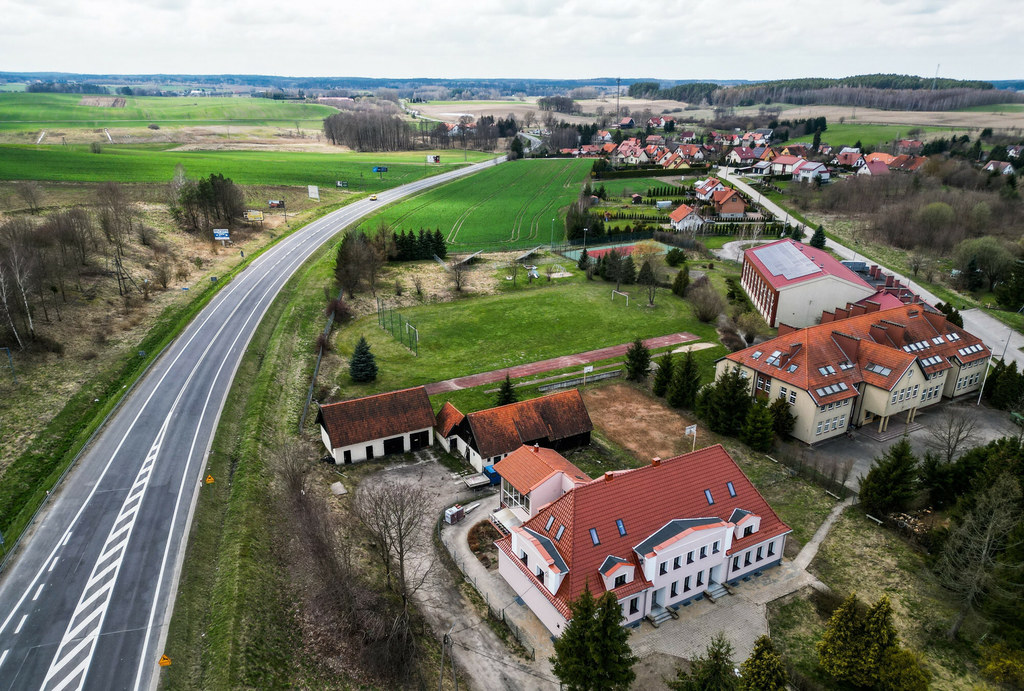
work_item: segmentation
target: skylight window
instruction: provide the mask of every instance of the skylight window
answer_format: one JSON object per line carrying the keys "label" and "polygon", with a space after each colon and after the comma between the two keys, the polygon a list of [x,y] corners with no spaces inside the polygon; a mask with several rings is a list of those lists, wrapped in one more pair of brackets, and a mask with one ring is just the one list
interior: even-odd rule
{"label": "skylight window", "polygon": [[870,363],[866,368],[866,370],[879,374],[883,376],[888,376],[892,373],[891,369],[880,365],[875,363]]}
{"label": "skylight window", "polygon": [[545,531],[549,531],[554,521],[554,516],[552,515],[550,516],[549,516],[545,526]]}
{"label": "skylight window", "polygon": [[854,366],[852,362],[848,361],[843,362],[839,364],[840,369],[846,371],[844,370],[852,369]]}
{"label": "skylight window", "polygon": [[626,530],[622,519],[616,519],[616,525],[618,529],[620,536],[626,536]]}
{"label": "skylight window", "polygon": [[754,352],[751,356],[751,358],[756,360],[760,358],[763,353],[759,350]]}
{"label": "skylight window", "polygon": [[778,365],[780,361],[781,351],[777,350],[772,352],[766,360],[766,364],[771,365]]}
{"label": "skylight window", "polygon": [[590,528],[589,531],[590,536],[594,545],[599,545],[600,542],[596,528]]}
{"label": "skylight window", "polygon": [[947,336],[948,341],[953,342],[959,340],[960,340],[961,336],[957,333],[948,333]]}
{"label": "skylight window", "polygon": [[817,368],[820,374],[825,375],[829,375],[837,373],[833,366],[829,365]]}
{"label": "skylight window", "polygon": [[937,345],[941,344],[945,342],[942,336],[938,336],[932,339],[933,344]]}
{"label": "skylight window", "polygon": [[713,505],[714,501],[710,489],[705,489],[704,492],[706,498],[709,505]]}
{"label": "skylight window", "polygon": [[798,368],[798,364],[791,364],[787,369],[787,371],[791,373],[796,371]]}
{"label": "skylight window", "polygon": [[560,525],[556,533],[555,538],[556,541],[560,541],[565,529],[565,525]]}
{"label": "skylight window", "polygon": [[731,481],[727,481],[727,488],[729,492],[730,497],[736,497],[737,495],[733,484]]}

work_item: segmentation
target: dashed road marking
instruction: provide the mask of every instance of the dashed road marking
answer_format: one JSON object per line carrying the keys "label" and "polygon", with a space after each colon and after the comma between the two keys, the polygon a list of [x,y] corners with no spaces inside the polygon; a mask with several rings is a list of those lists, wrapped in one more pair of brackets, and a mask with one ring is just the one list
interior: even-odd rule
{"label": "dashed road marking", "polygon": [[28,615],[26,614],[22,616],[22,617],[14,631],[14,634],[19,634],[26,620]]}
{"label": "dashed road marking", "polygon": [[9,653],[9,648],[1,653],[0,654],[0,666],[2,666],[5,660]]}
{"label": "dashed road marking", "polygon": [[37,589],[32,599],[34,601],[36,601],[41,593],[45,586],[45,584],[40,584]]}

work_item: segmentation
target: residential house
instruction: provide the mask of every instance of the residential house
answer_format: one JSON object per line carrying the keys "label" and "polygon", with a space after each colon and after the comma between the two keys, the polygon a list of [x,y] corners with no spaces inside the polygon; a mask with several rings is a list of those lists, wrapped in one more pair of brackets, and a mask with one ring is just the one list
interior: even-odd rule
{"label": "residential house", "polygon": [[1006,146],[1007,155],[1009,158],[1018,159],[1024,157],[1024,145],[1016,145]]}
{"label": "residential house", "polygon": [[875,176],[884,175],[888,175],[890,172],[888,164],[880,160],[876,160],[871,162],[867,162],[858,168],[857,175]]}
{"label": "residential house", "polygon": [[824,156],[828,156],[832,155],[833,151],[833,147],[827,143],[821,142],[819,144],[817,154]]}
{"label": "residential house", "polygon": [[811,144],[801,143],[796,144],[790,144],[782,149],[782,155],[788,155],[802,158],[808,156],[812,149]]}
{"label": "residential house", "polygon": [[670,223],[672,228],[677,231],[681,231],[696,232],[705,222],[695,209],[685,204],[682,204],[670,214]]}
{"label": "residential house", "polygon": [[795,166],[803,160],[802,158],[795,156],[782,154],[771,160],[771,170],[773,175],[783,175],[792,174]]}
{"label": "residential house", "polygon": [[781,240],[744,251],[741,275],[741,284],[755,308],[770,326],[775,327],[782,323],[797,327],[812,325],[823,311],[848,302],[855,302],[876,293],[877,288],[826,252],[789,239]]}
{"label": "residential house", "polygon": [[320,405],[316,419],[321,428],[322,441],[336,464],[347,464],[428,447],[433,443],[434,414],[425,388],[421,386],[412,388],[329,404]]}
{"label": "residential house", "polygon": [[862,150],[858,147],[853,147],[845,146],[840,149],[839,154],[854,153],[860,154]]}
{"label": "residential house", "polygon": [[858,151],[843,151],[833,157],[830,163],[833,165],[843,166],[849,168],[858,168],[864,165],[865,161],[863,155]]}
{"label": "residential house", "polygon": [[768,402],[778,398],[788,401],[797,420],[791,436],[810,445],[841,434],[851,427],[877,423],[880,432],[885,432],[892,417],[900,415],[909,425],[920,410],[941,400],[976,393],[981,385],[991,353],[979,338],[948,321],[944,314],[921,302],[882,310],[868,303],[822,312],[821,323],[801,329],[781,325],[776,338],[726,356],[717,362],[717,377],[737,366],[750,382],[750,396]]}
{"label": "residential house", "polygon": [[676,135],[680,142],[685,143],[695,143],[698,138],[696,132],[692,131],[681,131]]}
{"label": "residential house", "polygon": [[463,415],[451,402],[446,402],[437,415],[435,426],[438,439],[451,453],[463,456],[480,473],[486,465],[492,465],[523,445],[535,445],[561,450],[571,449],[588,444],[593,426],[579,391],[575,389]]}
{"label": "residential house", "polygon": [[896,154],[919,155],[923,149],[923,142],[913,139],[900,139],[895,144],[895,150]]}
{"label": "residential house", "polygon": [[897,156],[889,166],[890,171],[913,172],[917,172],[926,163],[928,159],[922,156],[918,156],[902,154]]}
{"label": "residential house", "polygon": [[758,158],[754,150],[748,147],[736,147],[730,151],[726,158],[727,162],[731,165],[740,166],[752,165]]}
{"label": "residential house", "polygon": [[711,201],[714,193],[718,191],[729,189],[719,179],[711,177],[705,180],[699,180],[695,182],[694,187],[696,195],[699,200],[707,202]]}
{"label": "residential house", "polygon": [[775,148],[768,146],[770,147],[759,147],[754,150],[760,150],[759,160],[764,161],[771,161],[779,155],[779,153]]}
{"label": "residential house", "polygon": [[803,160],[793,168],[793,179],[803,182],[812,182],[816,180],[823,183],[830,181],[830,171],[823,163],[805,160]]}
{"label": "residential house", "polygon": [[654,116],[649,118],[647,122],[647,126],[656,128],[660,128],[664,127],[665,119],[659,116]]}
{"label": "residential house", "polygon": [[885,165],[888,166],[894,161],[896,157],[890,154],[882,152],[874,152],[864,155],[865,164],[869,164],[875,162],[881,162]]}
{"label": "residential house", "polygon": [[501,477],[500,496],[500,505],[510,510],[520,524],[535,516],[537,512],[579,484],[590,482],[591,478],[556,451],[536,445],[530,446],[524,445],[494,465],[494,471]]}
{"label": "residential house", "polygon": [[661,135],[656,134],[652,134],[647,136],[646,140],[646,144],[649,146],[653,145],[656,146],[661,147],[665,145],[665,138]]}
{"label": "residential house", "polygon": [[613,135],[607,130],[598,130],[596,134],[596,140],[601,143],[613,142]]}
{"label": "residential house", "polygon": [[700,145],[690,144],[685,144],[678,147],[676,151],[685,162],[703,162],[706,158],[705,150]]}
{"label": "residential house", "polygon": [[712,194],[712,199],[716,214],[720,217],[726,219],[739,219],[744,217],[745,213],[745,204],[741,195],[734,189],[718,190]]}
{"label": "residential house", "polygon": [[621,129],[627,129],[635,127],[635,121],[630,117],[625,117],[620,120],[618,127]]}
{"label": "residential house", "polygon": [[1003,175],[1011,175],[1015,172],[1012,164],[1008,162],[996,161],[990,161],[981,169],[985,172],[995,173]]}
{"label": "residential house", "polygon": [[655,458],[649,465],[634,469],[608,472],[602,477],[573,487],[549,504],[536,510],[531,504],[532,517],[497,541],[500,574],[553,635],[560,636],[572,614],[568,606],[587,588],[596,598],[611,591],[621,606],[623,625],[638,626],[645,617],[659,623],[671,616],[669,611],[709,595],[726,596],[725,582],[738,587],[741,580],[780,563],[789,530],[720,444],[666,460]]}

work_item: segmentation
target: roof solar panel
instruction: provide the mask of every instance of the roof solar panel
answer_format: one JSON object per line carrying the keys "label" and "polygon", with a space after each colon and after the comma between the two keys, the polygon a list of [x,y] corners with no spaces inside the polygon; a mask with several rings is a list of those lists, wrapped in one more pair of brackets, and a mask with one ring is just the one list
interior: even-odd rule
{"label": "roof solar panel", "polygon": [[786,242],[771,245],[755,250],[756,255],[770,272],[774,275],[780,275],[789,280],[820,272],[822,269],[790,243]]}

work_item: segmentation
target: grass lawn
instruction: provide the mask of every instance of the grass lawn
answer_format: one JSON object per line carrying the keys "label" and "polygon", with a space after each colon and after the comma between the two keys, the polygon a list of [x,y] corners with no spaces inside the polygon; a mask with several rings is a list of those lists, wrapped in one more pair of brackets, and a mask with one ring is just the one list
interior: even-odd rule
{"label": "grass lawn", "polygon": [[144,125],[149,123],[190,125],[208,125],[230,123],[261,125],[276,122],[294,126],[296,122],[319,125],[321,120],[338,111],[334,108],[318,104],[255,98],[213,97],[125,97],[126,103],[122,108],[80,105],[83,99],[117,97],[113,95],[97,95],[0,92],[0,130],[29,130],[53,127],[82,127],[95,128]]}
{"label": "grass lawn", "polygon": [[[420,153],[378,154],[345,153],[331,154],[270,151],[176,151],[150,146],[106,145],[100,154],[91,153],[86,146],[50,146],[0,145],[0,179],[15,180],[167,182],[172,179],[177,165],[181,163],[190,177],[204,177],[212,173],[220,173],[240,184],[259,185],[315,185],[334,188],[337,180],[346,180],[353,191],[378,191],[459,167],[453,163],[427,167],[423,165],[424,156]],[[371,170],[377,164],[386,164],[390,170],[381,178]],[[471,161],[483,160],[493,155],[472,151]]]}
{"label": "grass lawn", "polygon": [[[646,196],[649,188],[660,188],[668,186],[675,186],[679,176],[673,176],[669,178],[662,179],[650,178],[630,178],[592,181],[591,185],[595,188],[603,186],[610,197],[627,196],[636,193]],[[682,195],[685,191],[684,187],[678,186],[678,194]]]}
{"label": "grass lawn", "polygon": [[[882,143],[892,141],[898,138],[909,138],[908,131],[916,126],[904,125],[889,125],[828,122],[826,131],[822,133],[822,141],[826,142],[837,149],[843,146],[852,146],[859,140],[865,148],[877,149]],[[958,132],[964,128],[950,128],[930,126],[920,126],[925,134],[919,135],[930,139],[929,135],[940,136],[947,136],[953,132]],[[813,134],[809,134],[791,138],[778,146],[783,146],[793,143],[812,142]]]}
{"label": "grass lawn", "polygon": [[1006,103],[1004,104],[980,105],[964,107],[956,110],[960,112],[1020,112],[1024,111],[1024,104],[1018,103]]}
{"label": "grass lawn", "polygon": [[691,305],[663,289],[659,291],[654,308],[645,307],[646,301],[632,300],[628,309],[622,299],[610,303],[610,283],[580,279],[566,283],[535,282],[533,286],[495,295],[473,296],[445,303],[403,309],[401,314],[419,330],[419,356],[415,355],[378,326],[376,313],[358,318],[334,333],[335,351],[347,361],[360,335],[367,337],[380,369],[375,383],[353,385],[344,366],[330,381],[322,379],[329,387],[337,387],[332,396],[342,399],[413,386],[628,342],[637,337],[645,338],[687,331],[706,341],[718,343],[713,327],[700,323],[693,315]]}
{"label": "grass lawn", "polygon": [[584,159],[525,160],[502,164],[481,172],[469,179],[457,181],[388,207],[364,220],[359,226],[369,232],[384,222],[396,230],[441,229],[450,244],[451,251],[467,251],[498,243],[507,243],[509,248],[548,243],[551,238],[560,242],[564,234],[564,209],[577,198],[592,163]]}

